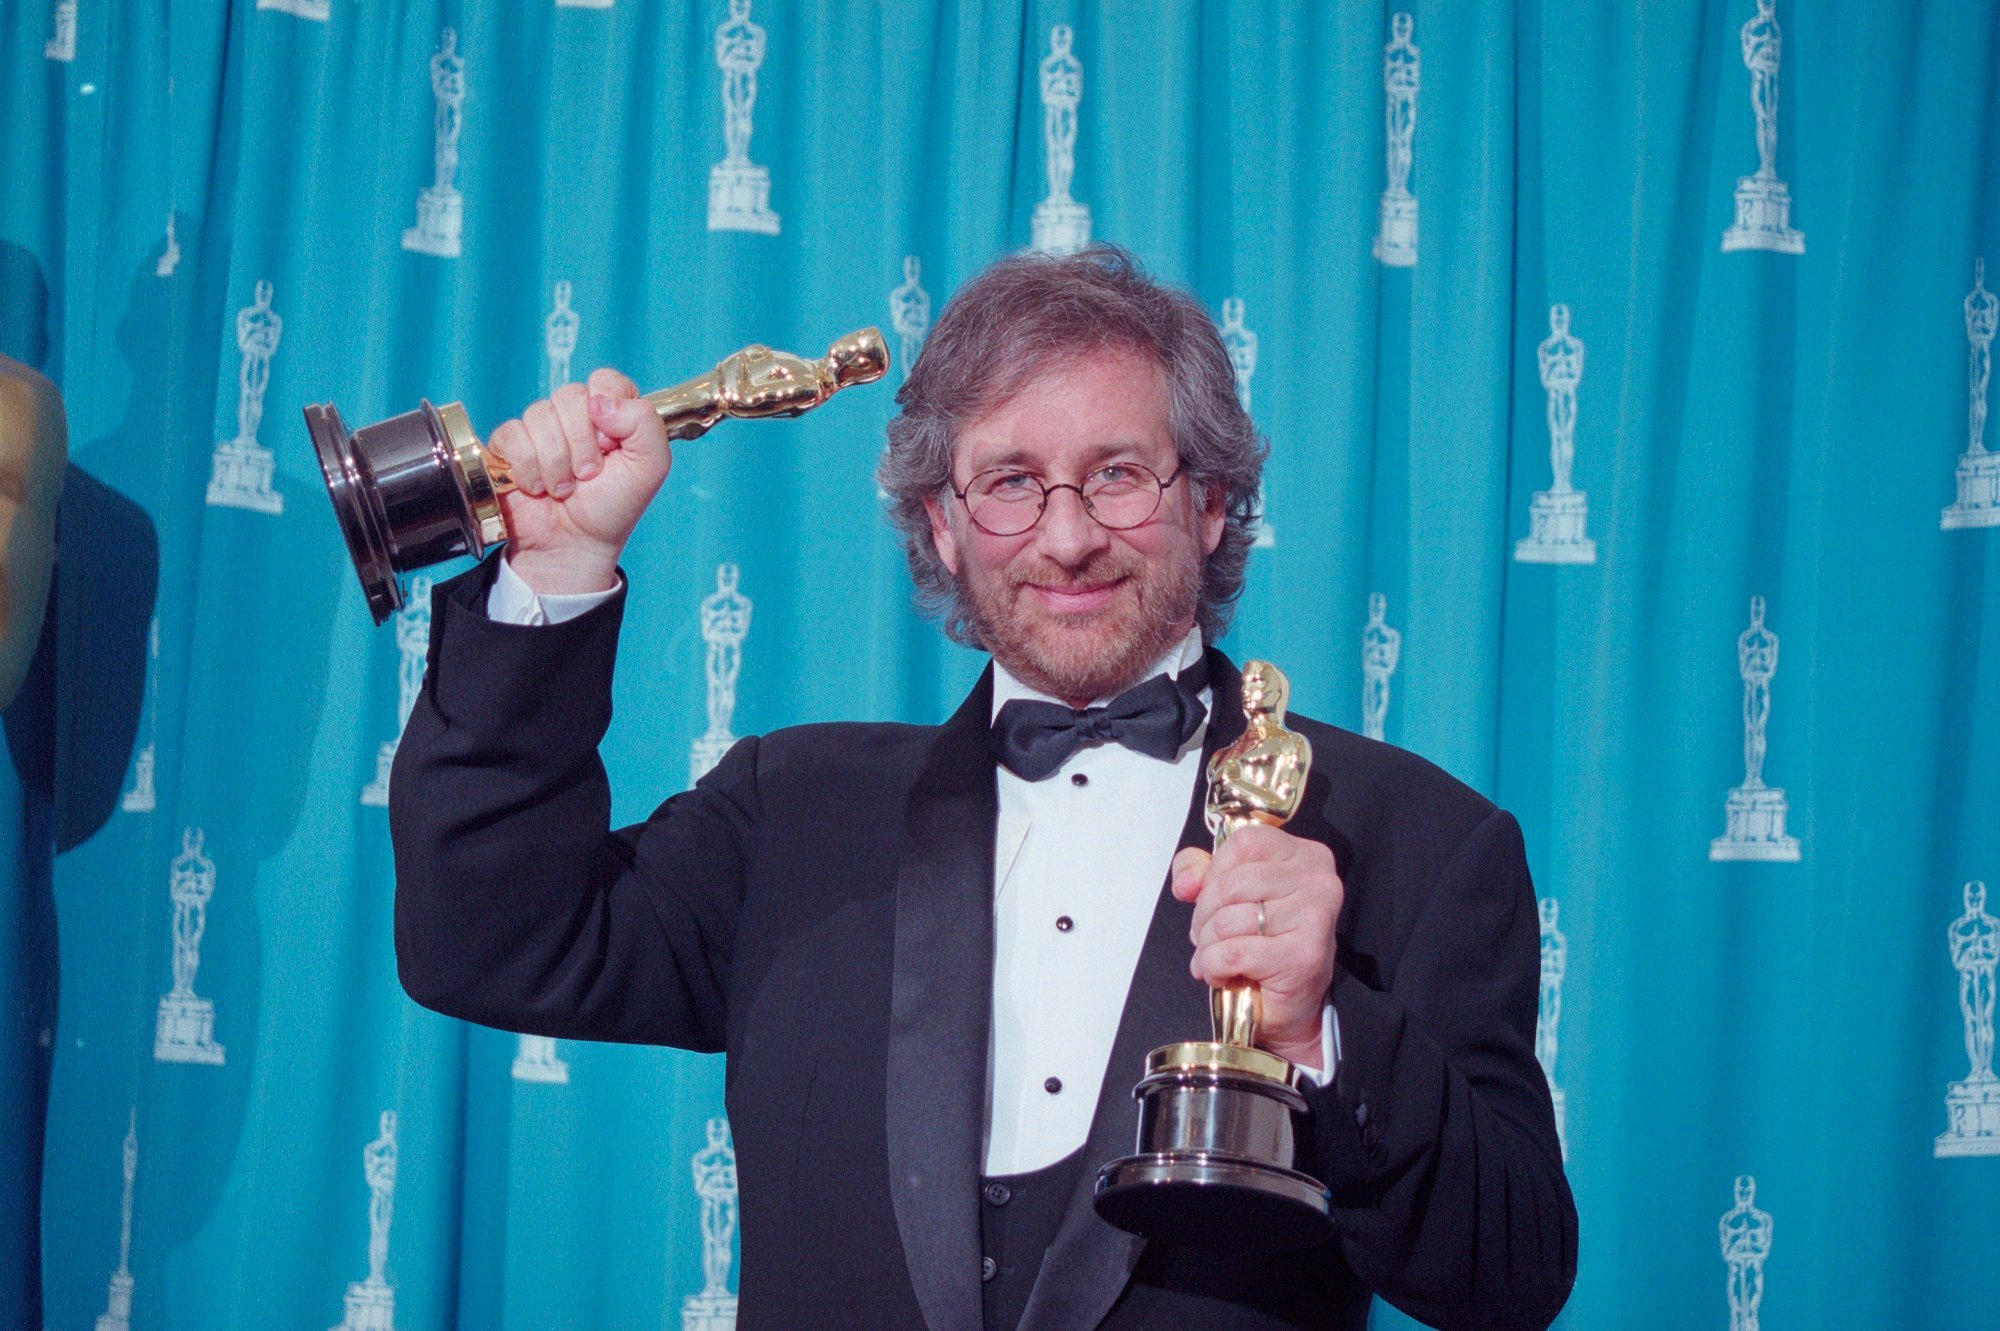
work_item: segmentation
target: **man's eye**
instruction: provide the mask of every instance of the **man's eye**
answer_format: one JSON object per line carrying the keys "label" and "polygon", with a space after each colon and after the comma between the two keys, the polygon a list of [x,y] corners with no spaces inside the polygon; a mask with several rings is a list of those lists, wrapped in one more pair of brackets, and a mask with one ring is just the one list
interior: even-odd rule
{"label": "man's eye", "polygon": [[986,486],[989,493],[1002,496],[1032,494],[1039,488],[1030,473],[1005,473],[993,477]]}
{"label": "man's eye", "polygon": [[1094,491],[1117,490],[1131,487],[1139,483],[1142,473],[1131,464],[1113,463],[1100,468],[1093,472],[1088,482]]}

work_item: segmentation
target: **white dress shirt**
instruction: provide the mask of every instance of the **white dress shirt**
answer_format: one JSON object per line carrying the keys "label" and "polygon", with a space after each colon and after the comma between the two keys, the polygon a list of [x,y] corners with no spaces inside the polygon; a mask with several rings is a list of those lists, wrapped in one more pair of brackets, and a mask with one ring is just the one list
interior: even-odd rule
{"label": "white dress shirt", "polygon": [[[1151,758],[1114,743],[1087,744],[1044,781],[1028,782],[1002,767],[997,772],[998,814],[994,853],[994,963],[983,1161],[987,1175],[1022,1174],[1058,1161],[1085,1143],[1133,974],[1201,775],[1205,723],[1171,761]],[[590,610],[616,592],[540,596],[503,560],[486,607],[491,620],[530,625],[558,623]],[[1178,674],[1200,659],[1200,630],[1192,630],[1149,673]],[[1337,1027],[1330,1001],[1323,1012],[1321,1069],[1304,1070],[1321,1081],[1338,1063]],[[1012,699],[1044,699],[995,662],[992,709]]]}

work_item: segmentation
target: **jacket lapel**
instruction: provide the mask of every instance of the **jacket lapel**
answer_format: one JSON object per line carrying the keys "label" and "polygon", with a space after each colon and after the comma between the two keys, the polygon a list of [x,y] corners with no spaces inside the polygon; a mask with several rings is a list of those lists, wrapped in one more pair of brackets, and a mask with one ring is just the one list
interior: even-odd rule
{"label": "jacket lapel", "polygon": [[991,717],[992,675],[990,666],[963,705],[939,731],[907,804],[896,896],[886,1093],[887,1151],[893,1205],[918,1302],[932,1331],[980,1331],[982,1319],[978,1182],[985,1093],[993,942],[993,861],[997,808],[996,776],[985,738]]}
{"label": "jacket lapel", "polygon": [[[1097,1216],[1093,1201],[1097,1171],[1105,1162],[1134,1153],[1139,1110],[1131,1094],[1143,1071],[1145,1054],[1163,1044],[1209,1038],[1210,1024],[1207,990],[1188,974],[1192,906],[1174,899],[1165,881],[1135,971],[1082,1158],[1077,1184],[1023,1313],[1019,1331],[1068,1331],[1096,1326],[1116,1302],[1137,1264],[1146,1241],[1112,1226]],[[1211,648],[1207,655],[1212,699],[1201,774],[1196,780],[1179,846],[1212,847],[1204,819],[1207,756],[1241,735],[1245,725],[1240,702],[1240,674],[1224,655]]]}

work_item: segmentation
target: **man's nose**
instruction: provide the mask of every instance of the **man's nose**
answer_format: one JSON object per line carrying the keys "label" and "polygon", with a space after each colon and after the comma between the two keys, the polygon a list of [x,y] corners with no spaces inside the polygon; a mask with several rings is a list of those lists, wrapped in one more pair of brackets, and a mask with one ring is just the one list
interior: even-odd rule
{"label": "man's nose", "polygon": [[1037,530],[1039,547],[1045,556],[1062,565],[1075,567],[1108,543],[1110,533],[1088,513],[1082,494],[1075,487],[1050,488],[1042,518]]}

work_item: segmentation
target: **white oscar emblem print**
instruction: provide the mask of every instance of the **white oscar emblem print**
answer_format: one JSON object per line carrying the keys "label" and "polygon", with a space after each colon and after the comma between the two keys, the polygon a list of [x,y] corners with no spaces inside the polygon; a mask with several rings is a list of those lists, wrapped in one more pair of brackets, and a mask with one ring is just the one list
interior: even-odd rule
{"label": "white oscar emblem print", "polygon": [[1531,503],[1531,535],[1515,543],[1515,559],[1520,562],[1567,564],[1595,563],[1597,547],[1586,534],[1587,504],[1585,493],[1572,487],[1571,480],[1577,412],[1577,388],[1583,375],[1585,344],[1570,332],[1570,311],[1566,305],[1556,304],[1550,307],[1550,336],[1539,344],[1537,355],[1540,380],[1546,392],[1553,484],[1549,490],[1534,493]]}
{"label": "white oscar emblem print", "polygon": [[2000,452],[1986,449],[1984,442],[1992,364],[1992,345],[2000,318],[2000,300],[1983,286],[1983,258],[1975,261],[1975,286],[1963,304],[1969,348],[1968,391],[1968,445],[1956,468],[1957,499],[1941,513],[1940,528],[1949,530],[2000,525]]}
{"label": "white oscar emblem print", "polygon": [[1379,203],[1378,231],[1373,247],[1374,258],[1386,266],[1411,267],[1417,263],[1418,202],[1409,188],[1420,77],[1420,51],[1412,42],[1414,22],[1410,13],[1399,12],[1392,15],[1392,39],[1384,48],[1384,72],[1387,172],[1387,184]]}
{"label": "white oscar emblem print", "polygon": [[371,807],[387,807],[391,774],[400,736],[421,693],[430,634],[432,578],[417,574],[411,580],[405,606],[396,616],[395,638],[399,653],[399,697],[397,736],[378,745],[375,777],[361,792],[360,804]]}
{"label": "white oscar emblem print", "polygon": [[52,13],[52,33],[45,43],[44,54],[47,59],[62,62],[71,62],[75,59],[76,40],[77,7],[76,0],[57,0]]}
{"label": "white oscar emblem print", "polygon": [[1776,174],[1777,130],[1781,36],[1775,13],[1775,0],[1757,0],[1758,11],[1740,30],[1742,57],[1751,75],[1751,98],[1755,120],[1759,167],[1755,174],[1739,178],[1735,193],[1735,222],[1722,234],[1721,249],[1726,252],[1749,249],[1799,255],[1805,249],[1804,235],[1789,225],[1789,188]]}
{"label": "white oscar emblem print", "polygon": [[1363,733],[1367,738],[1384,740],[1386,717],[1390,702],[1390,681],[1397,668],[1400,652],[1400,632],[1386,624],[1386,597],[1380,593],[1371,593],[1369,600],[1369,619],[1363,634]]}
{"label": "white oscar emblem print", "polygon": [[1993,1070],[1995,1039],[1996,969],[2000,969],[2000,921],[1986,911],[1986,884],[1975,880],[1964,885],[1965,911],[1947,928],[1950,956],[1959,978],[1959,999],[1969,1071],[1965,1079],[1950,1083],[1946,1094],[1949,1128],[1935,1139],[1935,1157],[2000,1156],[2000,1079]]}
{"label": "white oscar emblem print", "polygon": [[[921,353],[930,328],[932,308],[930,295],[920,284],[921,265],[917,257],[911,254],[903,259],[904,281],[891,290],[888,297],[892,327],[899,337],[901,348],[900,366],[903,379],[907,379]],[[885,503],[890,500],[890,494],[877,483],[876,498]]]}
{"label": "white oscar emblem print", "polygon": [[1039,65],[1040,94],[1044,110],[1044,139],[1048,194],[1034,209],[1032,249],[1056,255],[1075,253],[1089,244],[1091,236],[1090,210],[1071,196],[1078,125],[1077,110],[1082,96],[1083,68],[1072,51],[1073,33],[1069,25],[1057,24],[1050,31],[1050,53]]}
{"label": "white oscar emblem print", "polygon": [[550,395],[570,381],[572,357],[578,341],[580,318],[571,308],[572,286],[569,280],[558,280],[553,287],[553,308],[545,320],[544,346],[547,363],[547,391]]}
{"label": "white oscar emblem print", "polygon": [[257,437],[270,375],[270,364],[282,335],[282,319],[272,309],[273,286],[267,279],[256,282],[252,304],[239,310],[236,327],[237,343],[240,351],[238,425],[235,439],[219,442],[214,452],[206,500],[209,505],[241,508],[274,515],[282,513],[283,497],[273,489],[275,454],[260,444]]}
{"label": "white oscar emblem print", "polygon": [[1784,832],[1788,806],[1782,789],[1765,785],[1762,774],[1767,748],[1767,729],[1771,706],[1770,685],[1777,669],[1779,640],[1764,624],[1765,602],[1761,596],[1750,601],[1751,624],[1738,640],[1739,667],[1744,687],[1743,701],[1745,780],[1729,792],[1726,807],[1726,835],[1712,840],[1709,855],[1711,861],[1750,861],[1797,862],[1801,858],[1799,842]]}
{"label": "white oscar emblem print", "polygon": [[[1231,362],[1238,400],[1247,416],[1251,410],[1251,381],[1257,364],[1258,340],[1256,333],[1244,326],[1244,303],[1239,297],[1227,297],[1222,304],[1222,318],[1219,333]],[[1259,518],[1253,538],[1253,548],[1269,548],[1275,545],[1274,531],[1269,522],[1265,488],[1260,478],[1258,505]]]}
{"label": "white oscar emblem print", "polygon": [[344,1320],[331,1331],[394,1331],[394,1289],[385,1276],[397,1170],[396,1111],[384,1109],[379,1117],[379,1136],[364,1148],[364,1175],[370,1192],[369,1219],[368,1275],[364,1280],[351,1282],[346,1291]]}
{"label": "white oscar emblem print", "polygon": [[326,22],[330,16],[330,0],[257,0],[257,8],[277,11],[304,20]]}
{"label": "white oscar emblem print", "polygon": [[930,327],[932,310],[930,294],[920,285],[920,261],[915,255],[903,258],[903,282],[891,290],[888,296],[892,326],[900,341],[902,374],[906,380],[920,355]]}
{"label": "white oscar emblem print", "polygon": [[1730,1320],[1729,1331],[1759,1331],[1759,1308],[1764,1291],[1764,1263],[1772,1247],[1773,1225],[1771,1216],[1754,1205],[1755,1177],[1746,1175],[1737,1177],[1734,1187],[1735,1205],[1722,1216],[1719,1224],[1721,1252],[1727,1268],[1727,1293]]}
{"label": "white oscar emblem print", "polygon": [[613,7],[613,0],[554,0],[557,7],[570,7],[592,9],[608,9]]}
{"label": "white oscar emblem print", "polygon": [[725,158],[710,169],[707,228],[711,231],[739,231],[775,235],[780,232],[780,218],[769,206],[771,183],[768,167],[754,164],[749,157],[753,109],[758,90],[757,75],[766,55],[766,30],[750,20],[751,0],[729,0],[729,18],[715,31],[717,63],[721,71],[724,112]]}
{"label": "white oscar emblem print", "polygon": [[145,707],[147,722],[147,740],[135,755],[133,765],[133,785],[121,794],[120,806],[123,811],[136,813],[151,812],[156,808],[157,693],[157,681],[159,646],[159,622],[156,615],[150,622],[148,664]]}
{"label": "white oscar emblem print", "polygon": [[130,1269],[130,1258],[137,1163],[136,1108],[130,1114],[122,1149],[123,1188],[119,1263],[109,1280],[106,1310],[96,1319],[94,1331],[129,1331],[135,1280]]}
{"label": "white oscar emblem print", "polygon": [[182,255],[177,237],[175,217],[170,209],[166,220],[164,248],[155,268],[155,276],[166,279],[174,274]]}
{"label": "white oscar emblem print", "polygon": [[693,1156],[691,1162],[695,1191],[701,1202],[702,1259],[704,1282],[702,1291],[684,1300],[682,1316],[683,1331],[735,1331],[738,1297],[728,1289],[737,1217],[738,1197],[736,1162],[727,1118],[713,1116],[706,1124],[707,1145]]}
{"label": "white oscar emblem print", "polygon": [[1558,902],[1552,898],[1543,898],[1539,902],[1541,964],[1538,1014],[1535,1036],[1535,1052],[1549,1085],[1563,1158],[1567,1159],[1566,1126],[1566,1097],[1556,1081],[1555,1069],[1567,946],[1565,937],[1558,927]]}
{"label": "white oscar emblem print", "polygon": [[717,566],[717,590],[702,601],[700,608],[701,634],[705,644],[707,731],[693,742],[690,759],[690,783],[695,782],[712,770],[737,739],[730,730],[741,666],[741,649],[750,625],[753,603],[738,591],[739,569],[733,562]]}
{"label": "white oscar emblem print", "polygon": [[457,51],[457,31],[448,27],[442,30],[439,48],[429,62],[435,104],[434,125],[434,182],[418,194],[416,224],[404,231],[401,244],[404,250],[453,259],[461,254],[464,198],[455,186],[466,87],[463,57]]}
{"label": "white oscar emblem print", "polygon": [[569,1080],[569,1065],[559,1056],[557,1040],[552,1037],[524,1034],[518,1036],[517,1052],[512,1065],[512,1078],[519,1081],[546,1084],[567,1084]]}
{"label": "white oscar emblem print", "polygon": [[157,1004],[154,1056],[157,1061],[221,1065],[225,1060],[225,1049],[214,1040],[215,1009],[211,1000],[196,995],[193,985],[200,962],[200,943],[205,930],[207,905],[215,890],[216,866],[202,852],[204,833],[199,829],[184,829],[182,851],[170,864],[170,896],[172,903],[172,987]]}

